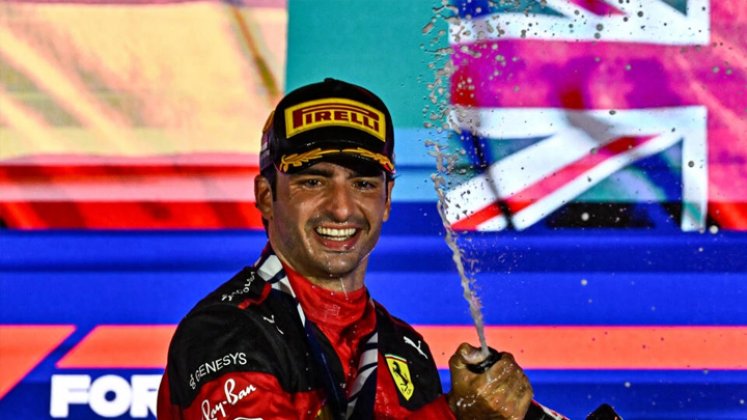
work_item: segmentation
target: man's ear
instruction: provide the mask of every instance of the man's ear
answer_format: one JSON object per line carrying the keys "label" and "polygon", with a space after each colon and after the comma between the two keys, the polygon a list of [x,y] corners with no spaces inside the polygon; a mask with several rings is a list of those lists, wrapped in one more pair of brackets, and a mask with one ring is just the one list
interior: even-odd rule
{"label": "man's ear", "polygon": [[391,209],[392,197],[392,192],[394,185],[394,180],[392,177],[387,183],[386,197],[386,201],[385,208],[383,216],[383,221],[387,221],[389,217]]}
{"label": "man's ear", "polygon": [[261,175],[257,175],[254,180],[255,207],[260,211],[263,219],[268,220],[272,220],[272,209],[273,197],[272,188],[269,180]]}

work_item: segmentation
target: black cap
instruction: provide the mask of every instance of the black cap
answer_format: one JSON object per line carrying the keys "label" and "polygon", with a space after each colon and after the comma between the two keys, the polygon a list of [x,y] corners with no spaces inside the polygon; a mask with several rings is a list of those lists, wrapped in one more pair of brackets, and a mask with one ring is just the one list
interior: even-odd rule
{"label": "black cap", "polygon": [[287,94],[270,115],[263,130],[260,158],[260,168],[263,172],[272,166],[281,172],[294,172],[310,166],[323,159],[349,158],[352,162],[376,163],[389,173],[394,173],[394,134],[390,113],[381,99],[365,88],[335,79],[328,78],[321,82],[301,87]]}

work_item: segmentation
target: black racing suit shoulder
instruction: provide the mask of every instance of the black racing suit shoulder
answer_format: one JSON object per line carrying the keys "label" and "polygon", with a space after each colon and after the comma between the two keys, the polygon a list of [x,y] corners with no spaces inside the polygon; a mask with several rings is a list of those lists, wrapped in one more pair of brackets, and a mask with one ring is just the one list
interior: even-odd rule
{"label": "black racing suit shoulder", "polygon": [[[405,360],[408,366],[409,375],[414,387],[414,392],[409,399],[404,398],[402,393],[398,394],[400,405],[414,411],[431,402],[442,395],[441,383],[437,368],[432,354],[422,335],[406,322],[393,316],[379,303],[375,302],[377,314],[380,352],[387,358],[393,357],[401,360]],[[393,377],[400,373],[393,371],[393,365],[387,361],[390,371],[396,384],[399,379]]]}
{"label": "black racing suit shoulder", "polygon": [[309,375],[309,370],[314,367],[306,348],[305,333],[300,323],[292,298],[274,289],[266,282],[260,278],[254,268],[246,267],[199,302],[180,322],[169,346],[167,369],[172,403],[185,407],[189,406],[205,384],[229,372],[248,372],[265,373],[275,376],[285,392],[293,393],[319,387],[316,380],[318,375]]}

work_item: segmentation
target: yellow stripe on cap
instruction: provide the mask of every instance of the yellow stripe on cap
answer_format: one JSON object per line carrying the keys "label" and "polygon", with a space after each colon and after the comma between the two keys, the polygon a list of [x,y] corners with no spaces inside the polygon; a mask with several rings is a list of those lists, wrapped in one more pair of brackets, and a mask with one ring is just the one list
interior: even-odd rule
{"label": "yellow stripe on cap", "polygon": [[296,153],[282,156],[279,168],[280,172],[287,172],[290,167],[299,167],[313,160],[320,159],[329,154],[355,154],[373,160],[377,162],[390,172],[394,172],[394,166],[390,159],[384,155],[361,148],[339,149],[324,149],[318,148],[302,153]]}
{"label": "yellow stripe on cap", "polygon": [[303,153],[296,153],[282,156],[279,169],[282,172],[286,172],[291,167],[299,167],[312,160],[319,159],[328,154],[335,154],[340,153],[340,150],[334,149],[322,150],[320,147]]}
{"label": "yellow stripe on cap", "polygon": [[328,126],[339,126],[353,128],[370,134],[382,141],[386,141],[386,122],[384,114],[380,111],[368,105],[354,100],[343,98],[326,98],[301,103],[290,107],[285,110],[286,138],[288,139],[297,134],[313,129]]}
{"label": "yellow stripe on cap", "polygon": [[376,161],[383,166],[390,172],[394,172],[394,166],[390,159],[384,155],[367,150],[359,147],[354,149],[343,149],[341,152],[351,154],[356,154]]}

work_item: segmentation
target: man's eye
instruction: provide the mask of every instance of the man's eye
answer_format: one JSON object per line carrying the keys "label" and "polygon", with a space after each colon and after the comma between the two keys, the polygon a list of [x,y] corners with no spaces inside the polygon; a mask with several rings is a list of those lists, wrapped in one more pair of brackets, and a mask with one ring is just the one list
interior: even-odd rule
{"label": "man's eye", "polygon": [[307,187],[316,187],[320,185],[321,185],[321,181],[318,179],[310,178],[312,179],[307,179],[303,181],[303,185]]}
{"label": "man's eye", "polygon": [[364,190],[376,188],[376,184],[372,182],[364,180],[359,180],[355,182],[355,186],[360,189],[364,189]]}

